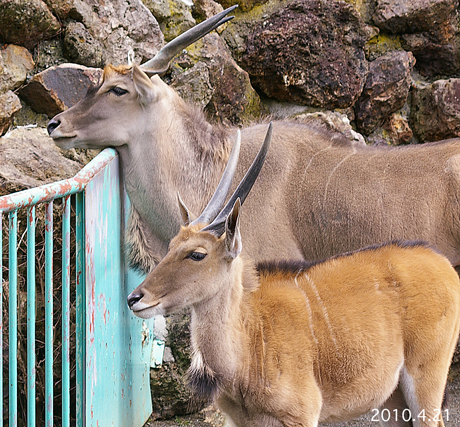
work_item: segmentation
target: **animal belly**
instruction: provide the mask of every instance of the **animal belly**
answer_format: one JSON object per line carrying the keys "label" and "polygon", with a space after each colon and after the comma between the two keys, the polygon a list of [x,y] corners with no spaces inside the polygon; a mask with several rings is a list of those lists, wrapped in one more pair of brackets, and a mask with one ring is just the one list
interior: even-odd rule
{"label": "animal belly", "polygon": [[323,394],[323,404],[320,416],[320,422],[335,422],[348,421],[379,407],[389,398],[397,386],[399,381],[399,377],[403,364],[403,357],[401,356],[399,360],[389,361],[382,360],[382,369],[378,369],[371,373],[366,373],[355,378],[350,378],[349,383],[339,384],[323,384],[322,390]]}

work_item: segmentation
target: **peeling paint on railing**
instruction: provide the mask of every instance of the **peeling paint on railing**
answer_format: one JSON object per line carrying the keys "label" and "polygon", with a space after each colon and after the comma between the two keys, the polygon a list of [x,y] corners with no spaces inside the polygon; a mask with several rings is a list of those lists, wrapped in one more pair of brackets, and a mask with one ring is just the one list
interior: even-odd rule
{"label": "peeling paint on railing", "polygon": [[81,192],[98,173],[103,170],[106,165],[116,157],[116,151],[112,149],[106,149],[100,153],[77,174],[72,178],[60,181],[34,188],[7,195],[0,197],[0,212],[6,213],[23,208],[52,201],[52,200]]}
{"label": "peeling paint on railing", "polygon": [[[45,319],[40,321],[45,323],[45,426],[53,426],[57,397],[62,410],[59,424],[65,427],[70,425],[69,369],[72,356],[76,366],[76,426],[104,425],[141,427],[150,414],[149,365],[151,346],[146,345],[152,326],[134,317],[126,305],[126,296],[143,279],[127,268],[123,254],[123,233],[127,200],[120,182],[118,158],[114,149],[106,149],[72,178],[16,193],[0,197],[0,235],[2,231],[2,214],[8,214],[9,247],[8,278],[3,280],[2,259],[0,255],[0,363],[2,364],[3,323],[2,300],[3,286],[9,286],[9,339],[8,396],[3,388],[3,365],[0,366],[0,398],[9,404],[9,427],[18,426],[17,347],[17,276],[18,212],[26,207],[27,232],[27,336],[31,338],[27,344],[27,390],[23,394],[27,395],[27,426],[36,426],[35,413],[36,364],[35,353],[35,324],[37,320],[35,310],[35,230],[36,220],[35,205],[45,205]],[[58,333],[53,328],[53,289],[58,289],[53,282],[53,255],[55,234],[53,205],[56,199],[63,200],[62,227],[62,362],[61,371],[62,397],[53,394],[53,335]],[[70,302],[70,206],[75,204],[75,264],[76,350],[70,356]],[[3,236],[0,240],[0,253],[3,253]]]}

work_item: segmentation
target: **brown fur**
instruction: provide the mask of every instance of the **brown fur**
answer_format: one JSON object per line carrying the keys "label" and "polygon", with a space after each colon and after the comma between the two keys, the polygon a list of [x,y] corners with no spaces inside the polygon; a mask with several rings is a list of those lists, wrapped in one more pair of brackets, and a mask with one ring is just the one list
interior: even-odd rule
{"label": "brown fur", "polygon": [[[313,264],[293,262],[259,264],[258,270],[239,256],[230,262],[226,255],[226,234],[219,239],[195,226],[184,229],[172,240],[169,253],[129,298],[132,310],[140,317],[149,317],[156,313],[168,313],[187,306],[192,306],[192,365],[190,369],[191,384],[200,394],[212,397],[236,426],[316,426],[318,422],[347,420],[373,409],[396,408],[400,417],[405,408],[418,415],[423,408],[428,418],[420,426],[443,426],[443,422],[430,422],[441,409],[449,365],[460,328],[460,285],[458,276],[446,258],[422,243],[395,242],[371,247]],[[207,255],[202,262],[190,261],[186,255],[197,250]]]}
{"label": "brown fur", "polygon": [[[320,260],[336,254],[351,251],[367,245],[396,239],[428,241],[443,253],[455,266],[460,264],[460,140],[456,139],[435,143],[403,147],[372,147],[356,145],[330,132],[297,122],[275,121],[271,148],[264,168],[243,213],[243,233],[245,237],[245,251],[257,260],[268,259]],[[177,94],[156,76],[151,79],[135,67],[106,68],[103,82],[80,103],[55,117],[50,128],[51,135],[59,146],[66,148],[75,147],[98,148],[113,146],[119,151],[127,191],[133,206],[129,238],[133,264],[147,272],[153,267],[151,261],[161,259],[166,253],[169,242],[179,229],[181,220],[175,199],[178,191],[187,206],[196,213],[202,210],[219,180],[235,137],[235,130],[209,124],[200,109],[186,104]],[[251,162],[266,131],[266,125],[259,124],[242,129],[242,146],[236,180],[240,178]],[[128,94],[117,97],[109,91],[114,85],[128,90]]]}

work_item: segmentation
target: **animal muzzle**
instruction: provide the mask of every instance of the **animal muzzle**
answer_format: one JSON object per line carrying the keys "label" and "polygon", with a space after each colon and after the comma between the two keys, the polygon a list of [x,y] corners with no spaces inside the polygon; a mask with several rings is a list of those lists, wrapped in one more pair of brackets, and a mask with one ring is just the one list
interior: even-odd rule
{"label": "animal muzzle", "polygon": [[[146,305],[140,302],[142,299],[144,295],[141,293],[137,293],[133,292],[128,296],[127,301],[128,305],[131,310],[136,311],[144,308],[146,307],[141,307],[141,305],[144,306]],[[135,308],[138,307],[137,309]]]}

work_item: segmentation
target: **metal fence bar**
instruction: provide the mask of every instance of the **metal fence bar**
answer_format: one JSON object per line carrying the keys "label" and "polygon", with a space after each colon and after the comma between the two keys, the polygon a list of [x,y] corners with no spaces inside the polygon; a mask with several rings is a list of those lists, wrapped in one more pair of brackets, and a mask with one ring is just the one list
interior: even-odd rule
{"label": "metal fence bar", "polygon": [[35,274],[36,270],[35,265],[35,247],[36,239],[35,206],[28,208],[27,215],[28,220],[27,225],[27,423],[28,427],[35,427],[36,423],[35,400],[36,395],[35,390],[36,377],[35,372],[36,367],[35,340],[36,333],[35,329],[36,311],[36,307]]}
{"label": "metal fence bar", "polygon": [[45,205],[45,406],[45,423],[46,427],[53,427],[53,276],[53,202],[51,201]]}
{"label": "metal fence bar", "polygon": [[62,233],[62,427],[69,427],[70,423],[70,196],[64,197],[64,201]]}
{"label": "metal fence bar", "polygon": [[76,196],[76,286],[76,374],[76,426],[85,426],[84,416],[85,412],[84,400],[85,392],[84,384],[85,372],[85,356],[86,352],[85,347],[86,342],[85,331],[85,319],[86,317],[85,308],[85,242],[84,193],[77,193]]}
{"label": "metal fence bar", "polygon": [[17,334],[18,330],[17,326],[17,254],[16,250],[17,244],[17,210],[9,213],[9,246],[10,250],[9,263],[9,427],[17,427],[17,359],[18,341]]}
{"label": "metal fence bar", "polygon": [[[0,209],[0,397],[3,400],[3,213]],[[3,415],[0,419],[0,427],[3,427]],[[3,401],[2,403],[2,414],[3,412]]]}

